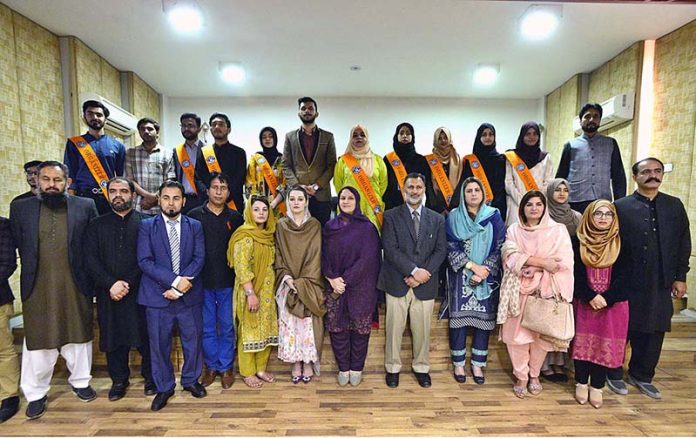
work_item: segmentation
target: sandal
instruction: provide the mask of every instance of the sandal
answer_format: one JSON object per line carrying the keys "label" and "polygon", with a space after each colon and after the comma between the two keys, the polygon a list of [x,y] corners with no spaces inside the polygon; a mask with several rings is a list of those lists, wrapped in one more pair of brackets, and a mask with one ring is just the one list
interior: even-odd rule
{"label": "sandal", "polygon": [[274,383],[275,381],[275,376],[272,374],[268,372],[260,372],[256,374],[258,378],[267,383]]}
{"label": "sandal", "polygon": [[523,387],[514,385],[513,388],[513,392],[515,396],[521,399],[524,399],[527,393],[527,388],[522,386]]}
{"label": "sandal", "polygon": [[304,384],[307,384],[311,382],[313,376],[302,376],[302,380]]}
{"label": "sandal", "polygon": [[243,382],[249,387],[253,389],[258,389],[262,387],[263,383],[256,375],[252,375],[252,376],[245,377],[243,378]]}
{"label": "sandal", "polygon": [[541,383],[529,383],[528,388],[530,394],[535,396],[540,394],[542,392],[543,388]]}
{"label": "sandal", "polygon": [[301,382],[303,378],[302,374],[297,376],[292,376],[292,382],[293,384],[297,384]]}

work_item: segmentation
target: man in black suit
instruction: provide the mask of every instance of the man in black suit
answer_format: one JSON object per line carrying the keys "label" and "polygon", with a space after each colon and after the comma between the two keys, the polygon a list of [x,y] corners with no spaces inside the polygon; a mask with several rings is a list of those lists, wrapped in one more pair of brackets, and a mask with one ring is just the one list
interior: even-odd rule
{"label": "man in black suit", "polygon": [[438,271],[447,254],[444,217],[422,205],[426,184],[425,177],[417,173],[411,173],[406,176],[404,186],[404,204],[385,212],[382,233],[382,241],[385,259],[379,275],[378,288],[386,292],[386,343],[385,356],[386,382],[389,387],[397,387],[402,363],[400,358],[401,342],[407,319],[410,317],[410,327],[413,339],[413,354],[412,369],[421,388],[431,386],[429,371],[429,343],[431,319],[438,288]]}
{"label": "man in black suit", "polygon": [[19,408],[19,361],[14,345],[14,337],[10,325],[10,320],[14,313],[14,296],[8,280],[17,268],[16,252],[11,233],[10,222],[7,218],[0,217],[0,398],[1,402],[0,409],[0,424],[16,414]]}
{"label": "man in black suit", "polygon": [[[633,178],[638,187],[634,193],[615,202],[619,220],[622,245],[621,251],[627,258],[630,268],[629,281],[624,285],[626,294],[629,298],[629,323],[628,340],[631,344],[632,351],[627,374],[628,381],[649,397],[660,399],[662,394],[652,383],[660,355],[665,333],[671,330],[671,319],[673,312],[672,297],[682,298],[687,290],[686,277],[689,270],[689,259],[691,251],[689,220],[683,204],[678,198],[659,192],[664,170],[663,162],[655,158],[646,158],[634,164],[632,168]],[[623,380],[622,367],[609,371],[608,385],[611,390],[622,395],[629,392]]]}
{"label": "man in black suit", "polygon": [[80,400],[87,402],[96,399],[96,392],[90,387],[92,358],[92,285],[84,266],[83,243],[88,222],[98,214],[93,199],[67,195],[68,169],[64,164],[54,161],[46,161],[39,165],[39,193],[36,197],[20,200],[11,205],[10,219],[13,238],[21,259],[21,271],[20,282],[25,334],[22,357],[21,388],[29,403],[26,412],[28,419],[40,418],[45,412],[52,373],[59,354],[65,358],[70,375],[68,379],[73,391]]}

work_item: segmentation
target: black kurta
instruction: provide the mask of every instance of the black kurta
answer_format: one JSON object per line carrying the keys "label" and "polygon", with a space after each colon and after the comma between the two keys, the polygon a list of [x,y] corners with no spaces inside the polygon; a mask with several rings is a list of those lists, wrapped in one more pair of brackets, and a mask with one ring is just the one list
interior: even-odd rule
{"label": "black kurta", "polygon": [[[503,219],[507,218],[507,207],[505,187],[506,160],[504,155],[500,154],[492,154],[487,156],[483,155],[477,157],[480,161],[492,190],[494,198],[490,205],[498,209]],[[455,208],[459,205],[461,186],[464,180],[470,177],[474,176],[469,161],[462,158],[463,164],[463,170],[458,184],[455,189],[453,199],[451,205],[451,209]]]}
{"label": "black kurta", "polygon": [[[234,201],[238,212],[242,213],[244,205],[243,193],[247,169],[247,162],[245,150],[228,142],[222,146],[212,145],[221,170],[229,179],[230,196]],[[199,151],[196,163],[196,176],[207,186],[209,185],[210,175],[203,153]]]}
{"label": "black kurta", "polygon": [[[95,294],[97,298],[97,308],[100,331],[100,350],[109,352],[121,347],[138,347],[147,342],[147,330],[144,307],[136,303],[141,273],[137,260],[137,245],[139,225],[143,217],[140,213],[133,211],[124,217],[111,212],[93,219],[88,226],[85,237],[85,265],[95,284]],[[129,293],[119,301],[112,301],[109,290],[118,279],[129,283]]]}

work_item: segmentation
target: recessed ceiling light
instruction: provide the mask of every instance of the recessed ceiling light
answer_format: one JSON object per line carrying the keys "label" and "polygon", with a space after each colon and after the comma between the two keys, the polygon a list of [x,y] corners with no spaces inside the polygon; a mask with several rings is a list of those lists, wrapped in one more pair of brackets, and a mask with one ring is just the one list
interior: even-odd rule
{"label": "recessed ceiling light", "polygon": [[183,33],[195,33],[201,30],[203,23],[203,18],[199,5],[193,0],[163,0],[163,9],[166,13],[170,23],[176,31]]}
{"label": "recessed ceiling light", "polygon": [[245,80],[245,71],[243,67],[238,63],[233,63],[228,62],[224,63],[220,63],[220,72],[222,77],[224,81],[233,84],[239,84]]}
{"label": "recessed ceiling light", "polygon": [[351,67],[350,65],[350,70],[353,71],[359,71],[363,68],[361,66],[357,65],[352,65]]}
{"label": "recessed ceiling light", "polygon": [[496,80],[498,76],[500,69],[499,64],[479,64],[476,69],[474,73],[473,78],[474,82],[479,85],[489,85],[493,84]]}
{"label": "recessed ceiling light", "polygon": [[538,40],[543,39],[549,36],[555,31],[559,24],[562,13],[562,5],[531,5],[526,11],[522,17],[520,23],[520,31],[525,37],[531,40]]}

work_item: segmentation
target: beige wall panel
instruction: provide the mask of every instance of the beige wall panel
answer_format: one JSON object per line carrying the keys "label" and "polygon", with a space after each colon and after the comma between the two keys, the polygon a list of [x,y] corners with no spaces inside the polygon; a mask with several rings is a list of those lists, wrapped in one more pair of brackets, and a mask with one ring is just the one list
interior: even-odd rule
{"label": "beige wall panel", "polygon": [[563,146],[566,142],[576,136],[573,131],[573,119],[577,113],[579,90],[579,76],[575,75],[546,97],[546,126],[547,130],[545,148],[551,155],[555,165],[557,168],[559,162]]}
{"label": "beige wall panel", "polygon": [[159,94],[136,74],[131,74],[133,90],[133,102],[132,111],[138,118],[149,117],[159,121],[160,123],[160,105]]}
{"label": "beige wall panel", "polygon": [[116,104],[122,107],[120,72],[104,59],[100,57],[101,77],[102,80],[101,95]]}

